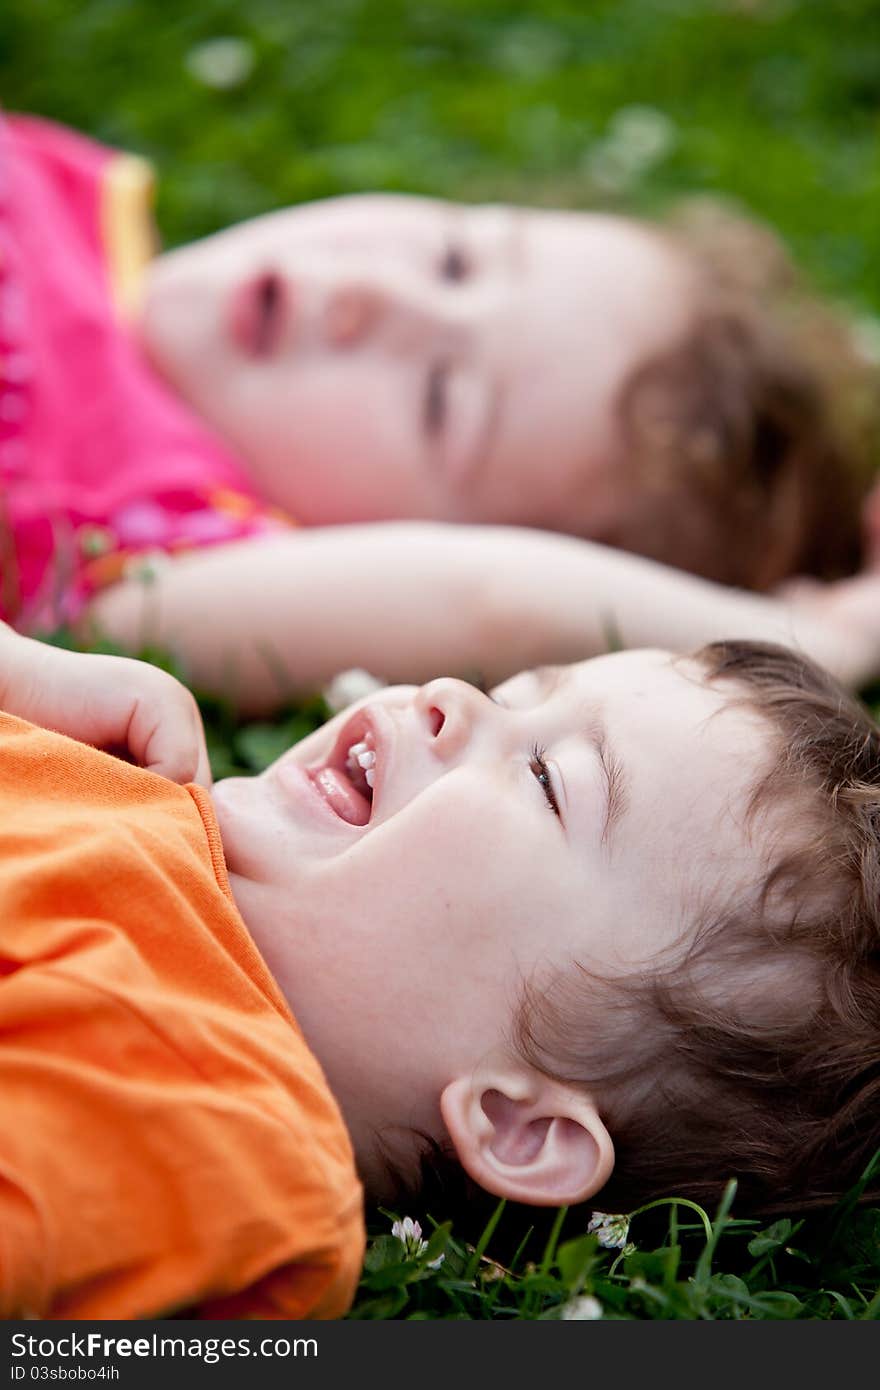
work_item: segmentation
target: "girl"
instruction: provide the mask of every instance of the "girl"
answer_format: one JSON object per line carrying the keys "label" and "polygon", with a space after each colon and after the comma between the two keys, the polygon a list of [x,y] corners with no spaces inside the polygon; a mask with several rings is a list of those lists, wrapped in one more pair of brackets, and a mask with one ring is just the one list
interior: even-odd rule
{"label": "girl", "polygon": [[[45,122],[13,116],[0,123],[0,348],[0,463],[3,509],[3,612],[21,628],[37,632],[72,623],[85,639],[97,628],[130,649],[151,641],[173,649],[192,683],[257,712],[322,684],[342,667],[361,665],[394,682],[452,670],[498,679],[527,663],[575,659],[592,645],[594,618],[582,616],[587,585],[606,596],[606,628],[618,640],[688,645],[732,628],[788,637],[790,614],[778,604],[661,571],[614,550],[634,551],[738,588],[764,588],[796,570],[831,576],[855,569],[864,459],[830,412],[829,373],[811,365],[803,300],[791,323],[763,301],[787,273],[773,242],[739,226],[731,249],[715,226],[708,240],[601,215],[457,207],[428,200],[371,196],[330,201],[271,215],[152,260],[146,166]],[[621,582],[644,595],[646,634],[620,629],[614,596]],[[854,674],[838,653],[848,642],[809,621],[813,651],[847,680]],[[840,329],[822,336],[838,376],[853,361]]]}

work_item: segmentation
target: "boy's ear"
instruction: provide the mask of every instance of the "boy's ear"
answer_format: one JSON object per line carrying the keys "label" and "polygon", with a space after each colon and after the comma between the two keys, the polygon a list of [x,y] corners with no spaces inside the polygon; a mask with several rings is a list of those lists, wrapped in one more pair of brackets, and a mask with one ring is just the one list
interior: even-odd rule
{"label": "boy's ear", "polygon": [[440,1102],[443,1119],[463,1167],[477,1184],[492,1194],[533,1205],[571,1205],[588,1199],[606,1183],[615,1163],[611,1137],[590,1097],[574,1087],[555,1081],[524,1063],[514,1061],[494,1063],[485,1070],[455,1079],[444,1088]]}

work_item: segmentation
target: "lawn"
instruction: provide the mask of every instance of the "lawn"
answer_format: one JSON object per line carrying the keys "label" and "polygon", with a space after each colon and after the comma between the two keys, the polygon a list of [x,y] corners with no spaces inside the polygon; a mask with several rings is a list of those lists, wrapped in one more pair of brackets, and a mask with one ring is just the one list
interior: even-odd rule
{"label": "lawn", "polygon": [[164,240],[170,245],[292,201],[377,187],[479,198],[507,197],[580,206],[601,202],[649,212],[673,195],[697,189],[728,193],[779,227],[816,283],[865,311],[880,311],[880,266],[874,252],[880,200],[880,7],[870,0],[564,0],[517,6],[497,0],[342,0],[289,4],[282,0],[199,0],[182,8],[171,0],[5,0],[0,9],[0,92],[6,106],[43,112],[154,159],[161,176],[159,215]]}
{"label": "lawn", "polygon": [[[875,0],[548,0],[525,7],[494,0],[196,0],[183,7],[175,0],[4,0],[0,8],[0,92],[6,108],[41,112],[152,159],[160,175],[158,214],[163,241],[170,246],[290,202],[370,188],[654,212],[679,193],[724,193],[778,228],[813,281],[864,320],[868,334],[880,332],[880,4]],[[880,1212],[848,1201],[837,1211],[762,1224],[743,1221],[730,1190],[718,1211],[700,1212],[682,1194],[621,1226],[588,1234],[584,1213],[560,1213],[552,1228],[532,1232],[507,1210],[484,1233],[446,1229],[443,1211],[378,1213],[355,1317],[582,1318],[880,1318]],[[327,713],[318,697],[269,724],[243,725],[218,704],[204,701],[215,775],[258,769]],[[393,1218],[416,1217],[424,1230],[392,1235]]]}

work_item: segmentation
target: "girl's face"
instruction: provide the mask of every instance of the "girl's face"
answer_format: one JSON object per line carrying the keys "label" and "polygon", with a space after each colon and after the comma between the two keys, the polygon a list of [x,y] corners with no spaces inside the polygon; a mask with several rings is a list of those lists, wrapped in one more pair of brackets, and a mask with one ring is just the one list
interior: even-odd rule
{"label": "girl's face", "polygon": [[751,839],[746,807],[771,751],[764,722],[701,681],[698,668],[659,652],[628,652],[573,666],[520,674],[497,689],[494,700],[459,680],[439,679],[419,688],[394,686],[342,714],[294,747],[260,777],[226,779],[213,789],[233,893],[243,917],[328,1076],[363,1159],[372,1132],[386,1124],[439,1133],[438,1100],[445,1085],[505,1042],[523,981],[577,963],[604,971],[623,971],[669,948],[711,902],[746,901],[762,877],[760,855]]}
{"label": "girl's face", "polygon": [[239,451],[260,493],[305,524],[412,518],[513,523],[596,535],[615,522],[627,500],[616,467],[616,396],[631,371],[650,355],[673,344],[689,322],[694,292],[688,267],[658,235],[628,219],[602,215],[454,204],[409,196],[359,195],[305,205],[258,218],[158,258],[148,273],[140,327],[147,351],[175,389]]}

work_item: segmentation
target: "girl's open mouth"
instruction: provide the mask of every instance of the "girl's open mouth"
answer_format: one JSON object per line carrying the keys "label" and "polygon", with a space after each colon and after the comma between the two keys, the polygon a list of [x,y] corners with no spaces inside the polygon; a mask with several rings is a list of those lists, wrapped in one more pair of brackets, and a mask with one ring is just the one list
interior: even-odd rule
{"label": "girl's open mouth", "polygon": [[288,287],[280,275],[273,271],[265,271],[249,279],[237,289],[233,297],[231,309],[231,329],[234,340],[248,355],[261,358],[271,356],[278,348],[290,308]]}

